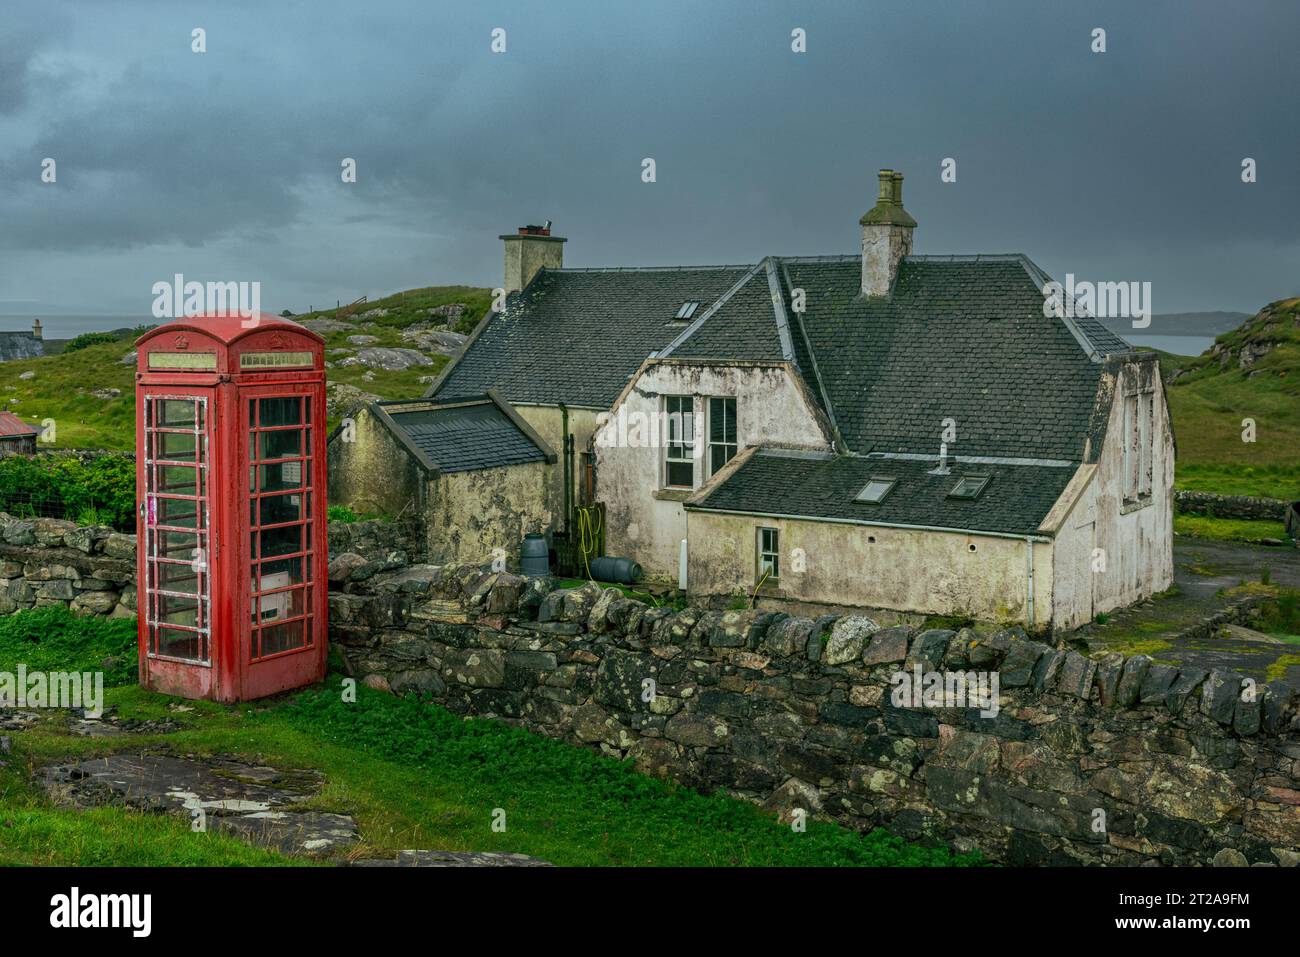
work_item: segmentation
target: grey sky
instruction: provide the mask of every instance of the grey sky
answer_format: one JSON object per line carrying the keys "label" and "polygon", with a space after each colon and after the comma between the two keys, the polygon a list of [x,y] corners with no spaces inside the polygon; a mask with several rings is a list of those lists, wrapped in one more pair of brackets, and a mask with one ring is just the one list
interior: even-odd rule
{"label": "grey sky", "polygon": [[[1056,278],[1152,281],[1155,312],[1255,308],[1300,290],[1300,5],[1294,2],[992,3],[966,2],[642,2],[230,2],[6,0],[0,52],[0,309],[28,312],[23,300],[78,311],[148,313],[153,283],[181,271],[188,279],[261,281],[264,307],[300,309],[427,284],[499,284],[501,232],[549,218],[567,239],[567,266],[751,262],[764,256],[855,251],[859,217],[873,202],[877,167],[903,169],[918,253],[1026,252]],[[1247,155],[1258,161],[1259,183],[1243,185],[1239,165]],[[342,157],[358,160],[358,183],[340,182]],[[42,158],[57,159],[58,183],[40,183]],[[1108,53],[1090,52],[1090,30],[1106,28]],[[190,52],[192,28],[207,29],[207,54]],[[957,183],[940,183],[942,158],[957,159]],[[507,29],[508,52],[490,52],[492,28]],[[806,29],[808,53],[790,52],[792,28]],[[641,158],[656,159],[658,182],[641,182]]]}

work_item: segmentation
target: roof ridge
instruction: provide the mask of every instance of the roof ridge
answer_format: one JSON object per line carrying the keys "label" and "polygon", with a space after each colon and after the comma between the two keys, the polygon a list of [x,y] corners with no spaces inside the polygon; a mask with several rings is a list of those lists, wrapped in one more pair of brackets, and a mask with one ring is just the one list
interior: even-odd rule
{"label": "roof ridge", "polygon": [[599,267],[566,267],[560,268],[542,267],[548,273],[554,274],[577,273],[618,273],[641,272],[684,271],[714,271],[743,269],[748,270],[754,267],[754,263],[736,264],[659,266],[621,266]]}

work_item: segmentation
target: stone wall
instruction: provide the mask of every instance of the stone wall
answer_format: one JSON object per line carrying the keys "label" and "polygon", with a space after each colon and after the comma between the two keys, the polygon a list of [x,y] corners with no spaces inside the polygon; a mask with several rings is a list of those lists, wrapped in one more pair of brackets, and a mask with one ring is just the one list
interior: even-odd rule
{"label": "stone wall", "polygon": [[135,536],[118,533],[105,526],[78,526],[73,522],[49,518],[21,519],[0,512],[0,614],[9,614],[17,610],[59,604],[80,613],[132,617],[136,614]]}
{"label": "stone wall", "polygon": [[[990,859],[1020,864],[1295,864],[1300,861],[1300,714],[1294,690],[1275,683],[1244,701],[1238,676],[1161,665],[1144,656],[1092,658],[1029,640],[1017,629],[990,632],[880,628],[861,616],[809,619],[762,612],[654,609],[597,586],[550,592],[548,582],[469,567],[414,566],[378,572],[342,554],[332,562],[331,635],[352,673],[372,688],[424,694],[458,713],[491,716],[632,762],[638,769],[704,790],[725,789],[789,819],[798,809],[864,831],[880,824],[909,839],[979,850]],[[973,708],[898,708],[891,699],[892,677],[917,665],[934,672],[998,672],[1000,710],[986,718]]]}
{"label": "stone wall", "polygon": [[376,519],[353,522],[330,522],[328,528],[329,554],[358,553],[373,561],[389,562],[393,566],[407,564],[412,559],[423,555],[423,529],[419,520],[413,517],[390,521]]}
{"label": "stone wall", "polygon": [[[116,532],[108,526],[79,526],[72,522],[48,518],[22,519],[0,512],[0,614],[60,603],[78,613],[132,618],[136,613],[136,536]],[[373,521],[329,524],[330,553],[347,553],[357,573],[363,576],[406,566],[421,546],[422,532],[418,523]]]}
{"label": "stone wall", "polygon": [[1174,495],[1175,506],[1178,512],[1188,514],[1210,514],[1220,518],[1283,521],[1288,503],[1278,499],[1242,496],[1229,496],[1197,491],[1175,490]]}

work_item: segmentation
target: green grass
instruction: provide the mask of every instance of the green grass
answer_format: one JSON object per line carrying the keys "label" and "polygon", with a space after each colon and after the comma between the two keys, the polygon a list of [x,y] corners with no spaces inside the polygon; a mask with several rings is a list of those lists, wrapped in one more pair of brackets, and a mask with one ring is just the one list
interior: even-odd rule
{"label": "green grass", "polygon": [[[1161,365],[1167,382],[1175,370],[1186,370],[1169,384],[1167,395],[1178,448],[1176,485],[1181,488],[1236,495],[1257,495],[1285,499],[1300,498],[1300,400],[1300,298],[1273,303],[1236,330],[1221,335],[1215,340],[1234,350],[1267,342],[1278,345],[1245,371],[1232,361],[1225,368],[1207,354],[1197,357],[1176,357],[1161,353]],[[1256,442],[1242,442],[1243,418],[1255,420]]]}
{"label": "green grass", "polygon": [[1174,514],[1174,532],[1179,535],[1239,542],[1258,542],[1265,538],[1286,540],[1287,536],[1283,523],[1263,520],[1229,519],[1190,514]]}
{"label": "green grass", "polygon": [[[969,865],[978,861],[907,844],[879,829],[864,836],[832,824],[812,822],[799,834],[748,803],[717,795],[708,796],[636,773],[626,763],[486,719],[463,719],[436,705],[360,689],[355,705],[343,702],[338,675],[324,685],[267,702],[228,707],[202,702],[186,702],[187,711],[171,710],[176,701],[125,683],[108,689],[105,697],[121,716],[143,719],[167,716],[183,726],[174,734],[117,738],[71,737],[60,715],[49,711],[37,727],[13,734],[14,754],[0,773],[0,863],[85,864],[262,864],[282,862],[280,857],[211,835],[191,833],[183,821],[110,808],[83,813],[52,806],[31,781],[32,768],[67,757],[165,744],[178,753],[243,755],[262,764],[322,769],[327,784],[310,806],[354,814],[370,854],[382,855],[406,848],[515,851],[569,865]],[[108,649],[123,650],[117,623],[92,618],[83,626],[64,611],[12,615],[0,632],[0,670],[12,670],[18,661],[65,649],[65,668],[80,668]],[[490,824],[496,807],[506,810],[506,832],[494,832]]]}
{"label": "green grass", "polygon": [[105,685],[111,687],[134,683],[137,673],[137,627],[135,619],[111,619],[71,615],[61,604],[0,617],[0,670],[13,672],[19,662],[24,663],[29,671],[98,671],[107,659],[116,659],[116,665],[105,672]]}
{"label": "green grass", "polygon": [[[104,342],[102,334],[78,337],[78,347],[55,355],[0,363],[0,406],[39,428],[46,419],[55,420],[55,440],[49,447],[129,450],[134,448],[134,364],[123,364],[119,361],[134,348],[133,341],[143,328],[124,339]],[[331,360],[329,349],[354,348],[346,342],[348,335],[363,334],[376,336],[376,346],[406,346],[399,333],[409,325],[429,319],[428,308],[459,302],[468,307],[455,331],[469,332],[490,307],[491,290],[461,286],[443,286],[409,290],[359,306],[350,319],[370,309],[387,308],[389,315],[368,320],[376,326],[326,334],[326,360]],[[438,374],[449,360],[441,355],[431,357],[433,364],[393,372],[336,366],[327,371],[327,381],[349,384],[385,399],[421,396],[428,387],[419,378]],[[295,318],[334,318],[338,309],[322,309]],[[94,390],[120,389],[118,397],[102,399],[90,395]],[[21,374],[34,371],[34,378],[23,380]],[[337,416],[327,423],[330,428],[337,424]],[[374,376],[369,382],[364,378],[368,371]]]}

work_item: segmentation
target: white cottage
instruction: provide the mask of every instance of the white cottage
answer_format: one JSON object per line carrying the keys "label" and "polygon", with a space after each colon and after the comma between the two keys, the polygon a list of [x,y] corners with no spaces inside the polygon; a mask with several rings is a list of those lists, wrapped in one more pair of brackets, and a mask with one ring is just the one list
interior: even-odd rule
{"label": "white cottage", "polygon": [[1044,314],[1046,276],[1024,255],[918,256],[911,254],[914,221],[902,206],[902,174],[883,170],[879,201],[862,219],[862,252],[849,256],[771,257],[749,266],[579,270],[562,268],[560,239],[521,232],[506,238],[508,305],[485,318],[464,351],[430,391],[445,398],[497,389],[551,446],[585,453],[579,466],[569,454],[552,468],[549,494],[559,515],[582,493],[605,505],[606,553],[634,557],[654,579],[684,580],[694,594],[732,594],[1021,622],[1033,629],[1077,627],[1100,613],[1162,590],[1172,582],[1172,488],[1174,445],[1156,356],[1135,352],[1092,318]]}

